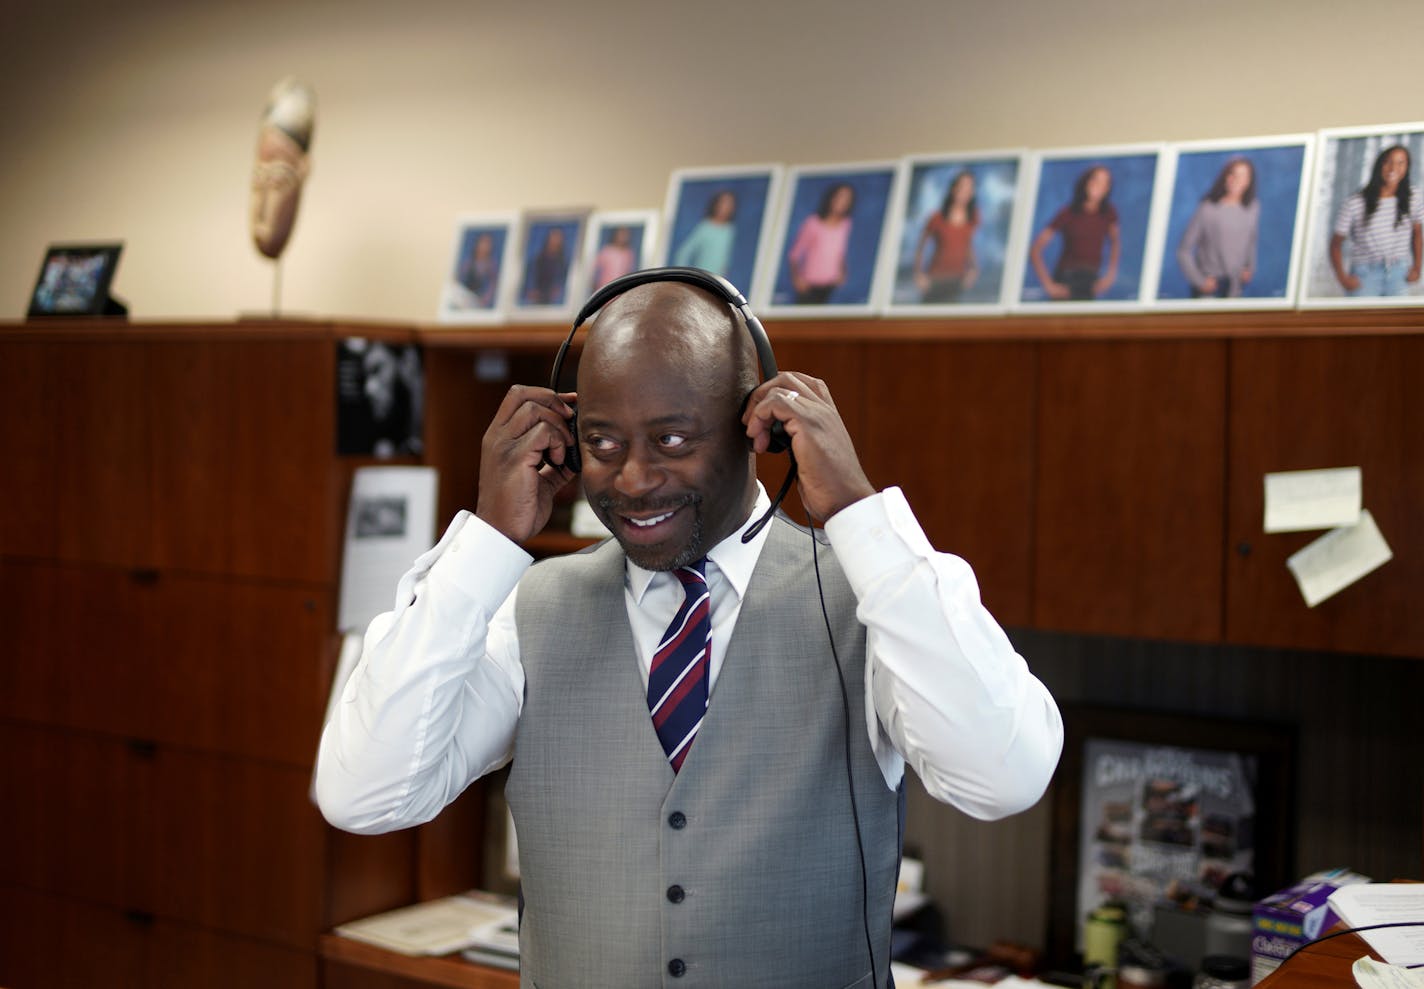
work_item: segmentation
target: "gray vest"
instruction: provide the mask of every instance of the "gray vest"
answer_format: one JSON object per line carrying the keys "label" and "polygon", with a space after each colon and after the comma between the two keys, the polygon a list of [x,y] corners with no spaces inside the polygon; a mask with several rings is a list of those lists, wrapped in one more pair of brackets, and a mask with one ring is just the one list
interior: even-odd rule
{"label": "gray vest", "polygon": [[[585,554],[549,560],[531,568],[520,585],[516,616],[526,687],[506,793],[516,822],[525,907],[520,930],[522,987],[569,987],[814,987],[871,986],[863,923],[861,870],[847,785],[846,730],[840,686],[827,641],[808,535],[778,518],[753,575],[705,718],[680,773],[674,775],[652,727],[624,603],[625,557],[612,539]],[[820,548],[820,569],[849,701],[849,748],[868,877],[868,914],[879,986],[887,985],[890,915],[899,856],[897,794],[886,787],[866,737],[864,697],[865,630],[855,618],[855,599],[831,551]]]}

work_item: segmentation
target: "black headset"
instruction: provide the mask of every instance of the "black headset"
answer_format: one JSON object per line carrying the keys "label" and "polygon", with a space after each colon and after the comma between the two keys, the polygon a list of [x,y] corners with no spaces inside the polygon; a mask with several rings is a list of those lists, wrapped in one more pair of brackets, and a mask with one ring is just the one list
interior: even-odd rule
{"label": "black headset", "polygon": [[[689,267],[662,267],[636,271],[613,280],[595,292],[578,312],[571,329],[557,352],[550,375],[550,389],[558,393],[565,359],[578,329],[612,299],[640,285],[663,281],[684,283],[705,289],[726,302],[738,312],[752,340],[757,355],[761,381],[765,382],[777,374],[778,370],[769,339],[762,324],[752,312],[746,299],[727,279],[704,269]],[[750,541],[769,521],[784,499],[796,475],[796,463],[793,455],[786,479],[767,513],[743,534],[743,542]],[[563,465],[575,473],[581,471],[582,461],[578,439],[577,408],[567,422],[576,442],[566,450]],[[766,453],[791,452],[790,440],[781,421],[773,420]]]}

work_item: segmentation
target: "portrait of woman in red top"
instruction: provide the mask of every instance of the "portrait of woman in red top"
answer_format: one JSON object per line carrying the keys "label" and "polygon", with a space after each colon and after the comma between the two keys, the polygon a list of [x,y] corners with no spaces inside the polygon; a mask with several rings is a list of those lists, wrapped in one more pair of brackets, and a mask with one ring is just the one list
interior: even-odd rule
{"label": "portrait of woman in red top", "polygon": [[[1114,177],[1106,165],[1095,164],[1083,171],[1075,182],[1072,198],[1035,237],[1029,253],[1034,270],[1050,300],[1095,300],[1110,288],[1116,279],[1121,250],[1121,237],[1117,210],[1110,200]],[[1044,253],[1056,237],[1062,237],[1062,250],[1051,272],[1044,259]],[[1106,267],[1104,271],[1104,247],[1108,249]]]}
{"label": "portrait of woman in red top", "polygon": [[916,247],[913,267],[915,283],[924,303],[954,302],[975,283],[979,272],[972,239],[980,223],[974,175],[966,169],[959,172],[951,182],[939,209],[927,218]]}

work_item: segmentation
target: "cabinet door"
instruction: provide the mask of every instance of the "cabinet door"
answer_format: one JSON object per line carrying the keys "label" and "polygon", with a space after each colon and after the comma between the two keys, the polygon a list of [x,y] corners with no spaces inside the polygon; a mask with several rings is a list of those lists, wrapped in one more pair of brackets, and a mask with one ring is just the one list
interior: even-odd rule
{"label": "cabinet door", "polygon": [[1219,639],[1222,629],[1222,567],[1226,349],[1219,341],[1078,342],[1041,345],[1038,421],[1038,494],[1034,578],[1034,625],[1067,631],[1206,641]]}
{"label": "cabinet door", "polygon": [[[1419,593],[1424,584],[1424,527],[1420,523],[1424,491],[1424,337],[1402,336],[1240,341],[1232,345],[1227,635],[1232,641],[1250,644],[1424,656],[1424,624],[1419,617]],[[1270,471],[1358,466],[1362,469],[1364,507],[1370,511],[1395,555],[1391,562],[1313,608],[1307,607],[1285,563],[1287,557],[1321,535],[1317,532],[1264,535],[1263,475]]]}
{"label": "cabinet door", "polygon": [[865,349],[867,395],[862,459],[876,486],[900,485],[935,548],[964,557],[975,570],[985,604],[1003,624],[1022,625],[1028,622],[1033,473],[1034,352],[1030,343],[881,343]]}
{"label": "cabinet door", "polygon": [[210,341],[161,341],[150,344],[147,408],[153,443],[152,515],[154,520],[153,557],[159,567],[311,582],[334,582],[337,571],[343,506],[339,502],[335,451],[334,344],[328,340],[222,340]]}

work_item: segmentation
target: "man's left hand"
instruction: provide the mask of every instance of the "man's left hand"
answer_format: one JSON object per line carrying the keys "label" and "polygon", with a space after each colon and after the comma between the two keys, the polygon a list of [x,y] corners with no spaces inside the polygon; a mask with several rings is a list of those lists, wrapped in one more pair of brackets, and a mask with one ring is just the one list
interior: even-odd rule
{"label": "man's left hand", "polygon": [[765,452],[770,439],[771,422],[776,419],[783,423],[799,467],[798,483],[807,511],[818,521],[823,522],[851,504],[875,493],[860,464],[852,442],[826,385],[821,380],[799,372],[782,372],[752,391],[742,418],[756,453]]}

